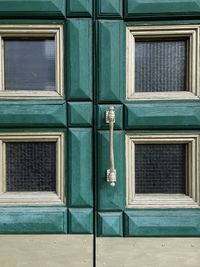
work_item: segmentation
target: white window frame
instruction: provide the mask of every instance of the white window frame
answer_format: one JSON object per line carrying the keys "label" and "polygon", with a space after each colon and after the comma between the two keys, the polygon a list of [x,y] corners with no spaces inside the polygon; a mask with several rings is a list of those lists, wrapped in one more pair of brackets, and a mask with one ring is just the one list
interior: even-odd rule
{"label": "white window frame", "polygon": [[[196,25],[158,25],[154,26],[150,25],[151,26],[128,26],[126,29],[126,100],[136,100],[140,99],[144,100],[155,99],[195,99],[199,98],[199,60],[200,50],[199,46],[200,30],[200,26]],[[187,91],[173,92],[135,92],[135,42],[137,39],[140,40],[150,39],[155,40],[165,40],[168,38],[176,40],[178,38],[188,38],[189,46],[188,56],[188,60]]]}
{"label": "white window frame", "polygon": [[[0,133],[0,206],[5,205],[28,205],[32,204],[37,205],[63,205],[65,201],[64,194],[64,133],[60,132],[19,132],[15,133]],[[56,142],[56,192],[6,192],[6,142]]]}
{"label": "white window frame", "polygon": [[[193,134],[147,134],[139,135],[130,133],[126,135],[126,204],[127,208],[191,208],[195,208],[199,207],[200,201],[200,193],[199,170],[199,135]],[[186,194],[135,194],[135,144],[187,144],[186,156],[187,160],[186,164],[187,172],[186,190]]]}
{"label": "white window frame", "polygon": [[[0,85],[0,98],[43,98],[47,99],[48,98],[64,98],[64,89],[63,66],[63,25],[54,25],[50,24],[40,25],[30,25],[24,24],[26,25],[0,25]],[[6,90],[5,86],[4,77],[5,77],[4,72],[4,37],[6,40],[6,37],[19,38],[23,37],[24,38],[33,38],[38,37],[45,38],[54,38],[55,42],[55,91],[41,90]]]}

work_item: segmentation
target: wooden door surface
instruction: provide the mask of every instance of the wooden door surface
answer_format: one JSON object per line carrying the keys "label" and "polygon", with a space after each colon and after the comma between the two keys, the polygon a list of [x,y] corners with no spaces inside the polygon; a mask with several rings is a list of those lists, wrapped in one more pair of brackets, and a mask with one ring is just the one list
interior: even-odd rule
{"label": "wooden door surface", "polygon": [[[97,266],[198,266],[199,258],[199,220],[199,144],[198,146],[200,124],[199,117],[199,39],[199,1],[141,1],[128,0],[124,1],[98,1],[96,28],[96,107],[96,156],[98,160],[96,164],[96,174],[98,178],[95,195],[97,208],[96,225],[96,254]],[[115,120],[111,114],[110,131],[105,116],[105,112],[114,107]],[[109,176],[111,182],[107,181],[107,170],[113,174]],[[112,127],[114,123],[114,132],[112,135]],[[114,153],[114,165],[112,153]],[[114,143],[112,147],[112,137]]]}

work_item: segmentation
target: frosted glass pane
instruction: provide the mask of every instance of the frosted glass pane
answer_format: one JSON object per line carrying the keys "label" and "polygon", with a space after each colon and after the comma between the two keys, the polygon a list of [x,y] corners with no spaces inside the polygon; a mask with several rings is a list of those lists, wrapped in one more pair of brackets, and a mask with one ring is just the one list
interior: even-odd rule
{"label": "frosted glass pane", "polygon": [[186,151],[186,144],[136,144],[135,147],[135,188],[136,193],[180,193],[184,194],[185,192],[186,175],[185,171]]}
{"label": "frosted glass pane", "polygon": [[177,91],[186,91],[186,79],[187,75],[186,71],[188,62],[187,61],[187,40],[175,40],[171,41],[136,41],[135,46],[135,92],[154,92]]}
{"label": "frosted glass pane", "polygon": [[56,191],[56,142],[9,142],[6,145],[6,188],[8,192],[39,191]]}

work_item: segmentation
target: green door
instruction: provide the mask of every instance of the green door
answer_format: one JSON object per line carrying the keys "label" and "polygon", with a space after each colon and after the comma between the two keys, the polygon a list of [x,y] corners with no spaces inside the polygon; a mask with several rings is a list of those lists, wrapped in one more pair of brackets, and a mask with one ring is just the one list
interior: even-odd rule
{"label": "green door", "polygon": [[93,168],[92,164],[93,152],[93,132],[92,128],[93,116],[93,92],[92,1],[79,1],[51,0],[15,1],[0,1],[0,36],[1,41],[0,58],[0,187],[0,266],[4,267],[27,266],[55,267],[60,266],[79,266],[92,267],[94,262],[93,239]]}
{"label": "green door", "polygon": [[[199,239],[193,239],[200,236],[199,221],[200,217],[199,202],[200,197],[199,184],[199,149],[200,125],[199,114],[200,110],[199,99],[199,20],[195,20],[194,13],[199,11],[199,1],[186,2],[170,1],[138,1],[126,0],[124,6],[120,5],[121,1],[99,1],[96,29],[96,86],[97,90],[96,105],[96,158],[98,158],[96,165],[97,184],[95,193],[97,214],[96,221],[96,248],[97,266],[166,266],[170,265],[187,266],[198,266],[199,257],[197,252]],[[193,253],[194,259],[185,263]],[[195,249],[185,248],[186,243]],[[166,257],[166,264],[161,260]],[[106,123],[106,111],[108,112]]]}
{"label": "green door", "polygon": [[0,267],[34,266],[49,267],[71,266],[91,267],[134,266],[199,266],[200,213],[199,209],[200,195],[199,169],[200,107],[199,101],[200,93],[200,50],[199,46],[200,22],[200,1],[144,0],[0,0],[0,203]]}

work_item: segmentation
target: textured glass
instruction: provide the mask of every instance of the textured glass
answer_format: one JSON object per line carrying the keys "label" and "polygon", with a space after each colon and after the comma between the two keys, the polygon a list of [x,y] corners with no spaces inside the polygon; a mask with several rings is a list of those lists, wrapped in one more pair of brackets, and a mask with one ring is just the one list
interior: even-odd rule
{"label": "textured glass", "polygon": [[6,191],[10,192],[31,191],[56,191],[56,142],[11,142],[6,144]]}
{"label": "textured glass", "polygon": [[4,47],[5,81],[5,89],[8,90],[55,90],[55,40],[39,39],[30,39],[24,40],[4,39]]}
{"label": "textured glass", "polygon": [[186,91],[186,84],[187,52],[187,40],[175,40],[173,41],[136,41],[135,46],[135,92],[153,92],[176,91]]}
{"label": "textured glass", "polygon": [[136,193],[180,193],[184,194],[185,192],[186,172],[185,168],[186,154],[186,144],[135,144],[135,188]]}

